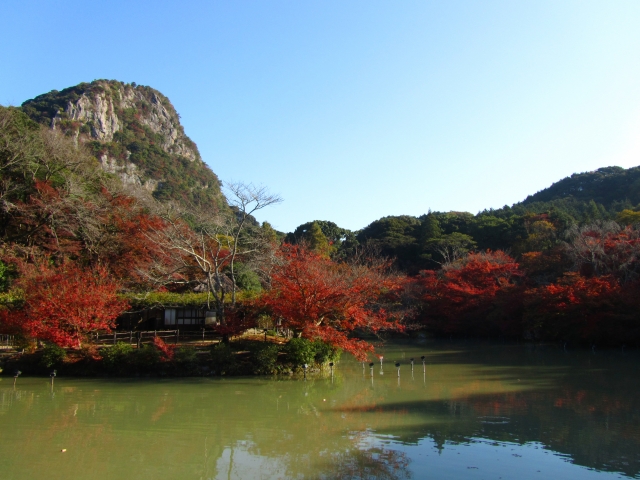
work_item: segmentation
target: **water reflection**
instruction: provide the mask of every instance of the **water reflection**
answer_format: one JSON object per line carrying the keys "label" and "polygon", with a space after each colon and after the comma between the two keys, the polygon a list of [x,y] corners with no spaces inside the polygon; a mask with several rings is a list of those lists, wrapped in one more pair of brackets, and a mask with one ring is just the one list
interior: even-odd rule
{"label": "water reflection", "polygon": [[[21,377],[16,389],[5,378],[0,384],[0,418],[4,427],[0,436],[0,469],[7,478],[37,478],[46,470],[48,478],[363,478],[400,479],[413,475],[419,478],[450,470],[452,478],[469,478],[492,471],[536,474],[543,467],[575,476],[619,472],[632,478],[640,473],[640,413],[637,354],[569,352],[487,344],[425,345],[420,346],[394,345],[384,349],[384,364],[377,368],[346,359],[324,377],[261,379],[204,379],[147,381],[74,380],[58,377],[52,390],[49,380]],[[411,372],[410,357],[426,359]],[[400,377],[395,372],[395,361],[400,363]],[[478,452],[488,452],[485,461]]]}

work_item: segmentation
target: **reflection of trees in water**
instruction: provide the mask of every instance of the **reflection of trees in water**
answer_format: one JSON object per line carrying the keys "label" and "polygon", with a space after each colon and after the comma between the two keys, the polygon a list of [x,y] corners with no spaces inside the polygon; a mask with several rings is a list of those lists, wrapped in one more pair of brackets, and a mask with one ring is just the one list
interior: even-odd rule
{"label": "reflection of trees in water", "polygon": [[[433,405],[388,405],[390,409],[397,408],[408,409],[410,416],[418,410],[431,421],[411,426],[384,429],[379,432],[392,435],[399,441],[409,444],[415,444],[429,437],[438,449],[445,449],[447,444],[461,444],[473,442],[477,437],[495,441],[522,444],[532,442],[539,443],[550,450],[570,456],[572,463],[603,471],[622,472],[632,477],[640,474],[640,420],[637,415],[640,405],[621,402],[612,408],[606,397],[591,398],[583,396],[581,392],[573,392],[574,396],[571,402],[564,392],[534,392],[476,397]],[[563,398],[565,403],[559,406],[559,398]],[[432,420],[439,417],[440,421]]]}
{"label": "reflection of trees in water", "polygon": [[[568,355],[560,350],[561,361],[554,358],[555,352],[516,349],[499,349],[494,355],[490,350],[471,355],[466,351],[432,359],[435,363],[469,365],[476,365],[473,379],[463,388],[456,390],[454,398],[433,401],[409,400],[367,406],[367,410],[381,414],[404,412],[413,423],[382,428],[377,432],[393,436],[402,443],[415,444],[426,438],[431,438],[438,449],[446,448],[447,443],[455,444],[472,442],[474,438],[484,438],[496,441],[519,443],[538,442],[548,449],[570,456],[573,463],[598,470],[620,472],[633,477],[640,473],[640,393],[637,381],[637,355],[610,352],[594,355],[590,352],[579,352]],[[502,393],[487,393],[474,388],[486,381],[497,379],[507,385],[524,385],[524,390]],[[539,368],[532,379],[532,364]],[[525,385],[528,378],[532,384]]]}
{"label": "reflection of trees in water", "polygon": [[[300,474],[306,478],[339,479],[365,479],[372,478],[386,480],[409,478],[408,464],[410,460],[405,454],[377,445],[367,445],[368,423],[362,416],[346,415],[336,415],[328,406],[326,397],[332,393],[326,389],[328,380],[316,378],[294,386],[284,392],[276,381],[264,386],[263,393],[272,392],[265,397],[279,397],[278,408],[296,413],[293,415],[286,415],[276,428],[276,433],[270,429],[255,429],[251,434],[251,442],[247,447],[253,455],[281,459],[287,473],[285,478],[299,478]],[[347,388],[348,396],[339,402],[376,402],[384,398],[378,393],[357,385],[355,389]],[[336,377],[336,384],[340,385],[343,379]],[[337,385],[332,384],[333,391],[338,391]]]}
{"label": "reflection of trees in water", "polygon": [[408,467],[410,461],[405,453],[380,447],[373,447],[364,449],[356,448],[345,451],[329,453],[325,465],[319,465],[314,474],[317,478],[326,479],[352,479],[356,480],[363,479],[392,480],[410,478]]}
{"label": "reflection of trees in water", "polygon": [[[640,473],[640,403],[635,362],[600,359],[591,354],[560,366],[547,354],[539,363],[555,368],[546,370],[534,361],[526,365],[503,350],[494,355],[470,357],[460,353],[439,359],[442,379],[438,385],[436,367],[430,367],[424,384],[419,371],[414,381],[403,372],[401,388],[394,377],[385,383],[377,373],[372,386],[368,368],[363,375],[360,365],[350,374],[337,371],[333,382],[328,378],[268,380],[251,379],[144,382],[79,382],[76,387],[65,388],[65,379],[56,379],[55,396],[50,396],[48,381],[27,387],[23,381],[15,391],[0,388],[0,417],[3,421],[3,441],[11,435],[12,445],[0,441],[0,458],[9,458],[16,450],[22,454],[4,465],[15,469],[3,473],[26,472],[37,478],[41,465],[27,463],[29,458],[38,458],[43,448],[67,448],[70,455],[53,457],[46,467],[59,476],[100,478],[93,472],[98,467],[105,478],[134,477],[141,479],[226,476],[227,470],[217,468],[229,458],[230,448],[235,449],[234,462],[241,462],[243,452],[255,459],[276,466],[290,478],[407,478],[409,458],[385,445],[368,443],[368,432],[390,435],[396,442],[415,444],[429,438],[441,449],[449,443],[465,443],[481,438],[514,443],[539,442],[547,448],[569,455],[574,463],[599,470],[623,472],[631,477]],[[464,373],[448,368],[455,364],[468,366]],[[531,375],[531,364],[537,365],[535,375]],[[456,371],[460,380],[452,379]]]}
{"label": "reflection of trees in water", "polygon": [[[0,441],[0,457],[9,450],[24,453],[11,464],[10,474],[36,477],[43,465],[27,463],[27,458],[37,458],[43,448],[54,453],[65,447],[68,453],[51,458],[48,468],[60,478],[78,475],[96,478],[134,477],[141,479],[176,477],[214,478],[218,475],[226,476],[227,470],[244,458],[252,458],[266,467],[275,465],[286,473],[285,478],[368,478],[397,479],[406,478],[408,460],[404,455],[379,446],[361,445],[359,436],[346,433],[364,428],[353,415],[336,422],[336,415],[327,409],[326,397],[339,390],[340,379],[336,378],[333,385],[330,380],[247,382],[232,381],[197,384],[143,383],[137,385],[130,383],[109,385],[107,381],[75,388],[57,387],[55,396],[48,395],[47,384],[13,392],[6,391],[0,410],[7,422],[6,429],[16,433],[12,446]],[[371,392],[362,392],[361,401],[372,400]]]}

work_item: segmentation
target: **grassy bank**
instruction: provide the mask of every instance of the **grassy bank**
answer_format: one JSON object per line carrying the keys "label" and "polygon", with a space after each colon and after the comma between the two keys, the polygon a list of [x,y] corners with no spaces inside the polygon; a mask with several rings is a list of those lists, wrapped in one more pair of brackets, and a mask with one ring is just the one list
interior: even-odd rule
{"label": "grassy bank", "polygon": [[54,345],[49,345],[32,353],[16,354],[5,358],[2,365],[3,375],[13,376],[17,370],[24,375],[48,376],[55,369],[58,375],[94,377],[109,376],[129,377],[146,376],[224,376],[294,374],[302,371],[305,364],[309,373],[320,371],[331,362],[337,362],[341,352],[322,342],[296,338],[284,343],[242,337],[227,344],[220,343],[204,347],[185,346],[177,348],[158,342],[137,348],[127,343],[118,343],[114,345],[101,347],[89,346],[79,350],[67,350]]}

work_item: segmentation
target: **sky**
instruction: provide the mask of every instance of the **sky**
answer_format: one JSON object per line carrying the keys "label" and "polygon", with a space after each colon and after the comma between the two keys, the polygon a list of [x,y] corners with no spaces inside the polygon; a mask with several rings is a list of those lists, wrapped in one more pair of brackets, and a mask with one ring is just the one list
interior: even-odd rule
{"label": "sky", "polygon": [[357,230],[386,215],[421,215],[429,211],[477,211],[511,205],[573,173],[615,165],[627,168],[640,165],[640,3],[636,0],[435,1],[263,0],[152,2],[147,0],[95,2],[59,0],[3,0],[0,5],[3,27],[0,31],[0,105],[17,105],[37,95],[97,79],[111,79],[151,86],[167,96],[180,114],[185,131],[197,144],[204,160],[223,182],[245,182],[266,187],[285,201],[255,215],[285,233],[312,220],[330,220],[345,228]]}

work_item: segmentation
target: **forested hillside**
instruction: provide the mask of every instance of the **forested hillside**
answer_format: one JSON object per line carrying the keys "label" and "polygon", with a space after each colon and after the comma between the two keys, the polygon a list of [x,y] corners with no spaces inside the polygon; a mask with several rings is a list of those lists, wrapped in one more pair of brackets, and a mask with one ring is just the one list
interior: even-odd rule
{"label": "forested hillside", "polygon": [[592,172],[576,173],[557,182],[545,189],[533,195],[528,196],[524,201],[514,206],[527,206],[532,204],[572,199],[583,202],[588,202],[592,200],[597,204],[603,205],[607,210],[617,211],[637,205],[640,201],[640,167],[625,169],[618,167],[605,167]]}
{"label": "forested hillside", "polygon": [[[495,210],[486,210],[474,215],[468,212],[429,212],[419,217],[405,215],[385,217],[375,221],[360,231],[352,232],[327,221],[307,222],[288,235],[287,240],[294,242],[302,240],[316,244],[329,241],[334,251],[344,253],[365,245],[377,248],[382,255],[394,258],[398,268],[410,274],[415,274],[424,268],[437,268],[472,251],[505,250],[518,257],[527,252],[547,250],[565,241],[565,234],[572,225],[582,225],[600,221],[615,220],[624,225],[636,224],[640,219],[640,167],[625,169],[618,167],[606,167],[595,171],[576,174],[556,182],[548,188],[528,197],[522,202]],[[314,232],[314,223],[322,232],[324,239]]]}

